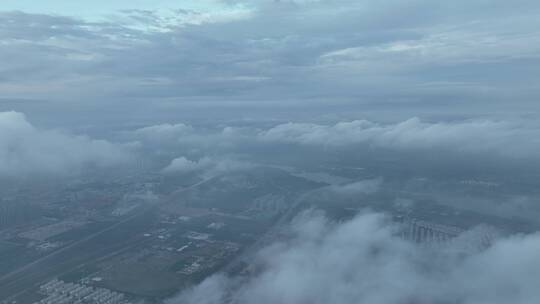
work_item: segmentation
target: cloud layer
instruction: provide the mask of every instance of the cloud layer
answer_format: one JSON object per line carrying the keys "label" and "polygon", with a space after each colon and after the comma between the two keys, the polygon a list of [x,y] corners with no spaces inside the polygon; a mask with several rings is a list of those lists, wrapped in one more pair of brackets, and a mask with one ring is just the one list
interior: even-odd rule
{"label": "cloud layer", "polygon": [[381,123],[365,120],[342,121],[332,124],[302,123],[286,123],[264,128],[254,126],[238,127],[226,127],[214,129],[202,129],[182,124],[169,124],[146,127],[135,131],[132,140],[139,140],[156,149],[164,149],[190,151],[237,151],[243,148],[266,147],[285,145],[293,145],[311,148],[315,147],[361,149],[384,149],[396,151],[413,151],[440,152],[472,155],[505,157],[512,159],[534,159],[538,157],[536,151],[540,150],[540,127],[536,122],[528,120],[511,121],[482,119],[470,120],[457,120],[445,122],[428,122],[415,117],[404,121],[393,123]]}
{"label": "cloud layer", "polygon": [[[203,110],[205,115],[239,116],[236,111],[264,107],[264,116],[300,115],[307,110],[321,114],[333,106],[333,112],[368,111],[382,105],[384,109],[421,111],[452,111],[462,114],[509,111],[519,113],[538,112],[537,66],[540,61],[540,5],[535,1],[520,1],[520,5],[509,5],[507,1],[458,0],[448,4],[437,4],[424,0],[402,1],[245,1],[209,1],[207,11],[186,8],[182,3],[168,11],[160,9],[115,11],[98,21],[72,17],[14,11],[0,13],[0,42],[7,47],[0,49],[3,60],[0,81],[1,98],[46,99],[82,103],[89,107],[128,105],[124,110],[141,115],[185,114],[184,110],[209,105],[233,110],[211,113]],[[278,110],[301,107],[303,111]]]}
{"label": "cloud layer", "polygon": [[325,125],[306,123],[292,123],[282,124],[260,133],[259,138],[266,142],[289,143],[316,146],[330,146],[339,147],[365,144],[375,147],[402,150],[447,150],[457,152],[468,152],[524,158],[536,157],[536,152],[540,147],[540,128],[523,124],[485,120],[429,123],[424,122],[417,118],[413,118],[396,124],[380,124],[364,120],[359,120],[348,122],[340,122],[333,125]]}
{"label": "cloud layer", "polygon": [[82,136],[77,136],[59,131],[38,129],[28,122],[24,114],[16,112],[0,112],[0,177],[19,177],[24,176],[29,177],[42,174],[64,174],[76,171],[86,166],[103,167],[109,167],[127,162],[130,156],[126,150],[119,146],[103,140],[97,140]]}
{"label": "cloud layer", "polygon": [[463,245],[473,241],[475,232],[467,233],[450,244],[439,248],[419,246],[407,242],[396,236],[397,228],[384,215],[367,213],[341,224],[334,223],[317,213],[306,213],[293,223],[293,238],[288,241],[279,242],[261,251],[258,256],[257,271],[249,277],[228,277],[224,275],[215,275],[169,302],[174,304],[269,303],[278,304],[301,303],[371,303],[376,304],[449,303],[472,304],[534,303],[540,296],[535,282],[540,273],[540,264],[536,253],[540,248],[540,238],[539,234],[511,237],[497,241],[493,246],[485,250],[463,250]]}

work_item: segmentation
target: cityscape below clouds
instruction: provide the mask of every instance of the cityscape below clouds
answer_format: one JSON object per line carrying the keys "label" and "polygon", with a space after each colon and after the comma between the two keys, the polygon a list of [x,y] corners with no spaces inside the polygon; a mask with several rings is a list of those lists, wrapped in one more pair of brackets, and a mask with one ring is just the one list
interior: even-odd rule
{"label": "cityscape below clouds", "polygon": [[535,284],[540,277],[540,124],[538,118],[540,107],[540,5],[535,1],[454,1],[446,3],[421,0],[356,1],[342,0],[308,0],[98,1],[80,3],[58,0],[43,2],[6,0],[0,3],[0,304],[236,304],[259,303],[418,304],[539,303],[540,293]]}

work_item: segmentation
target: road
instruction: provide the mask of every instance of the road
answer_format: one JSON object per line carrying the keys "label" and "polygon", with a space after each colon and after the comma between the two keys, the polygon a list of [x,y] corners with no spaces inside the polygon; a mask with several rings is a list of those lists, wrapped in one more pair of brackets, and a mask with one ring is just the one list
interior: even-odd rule
{"label": "road", "polygon": [[121,249],[126,246],[136,237],[149,228],[153,218],[148,214],[154,207],[150,205],[146,205],[127,218],[105,229],[84,238],[35,261],[0,278],[0,300],[6,300],[18,295],[48,279],[86,262],[93,260]]}
{"label": "road", "polygon": [[[0,301],[12,299],[17,296],[31,289],[35,288],[43,282],[77,267],[82,264],[94,261],[115,252],[121,251],[132,244],[137,238],[150,228],[153,222],[152,213],[159,204],[148,204],[142,206],[135,210],[133,214],[122,220],[104,229],[83,238],[67,246],[53,252],[26,265],[0,277]],[[214,175],[185,188],[180,189],[174,192],[171,196],[176,195],[197,187],[213,179]]]}
{"label": "road", "polygon": [[254,243],[244,250],[240,255],[236,257],[223,268],[224,273],[234,270],[243,263],[249,264],[256,256],[257,252],[274,241],[279,232],[286,226],[297,213],[300,206],[308,196],[314,192],[326,187],[328,186],[323,186],[306,192],[297,197],[286,212],[279,218],[265,234]]}

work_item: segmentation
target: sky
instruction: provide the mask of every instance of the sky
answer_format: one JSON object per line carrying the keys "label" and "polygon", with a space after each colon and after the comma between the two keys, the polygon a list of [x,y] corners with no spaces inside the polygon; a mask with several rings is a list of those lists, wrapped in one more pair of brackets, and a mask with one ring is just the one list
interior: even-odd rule
{"label": "sky", "polygon": [[30,13],[75,16],[79,18],[88,19],[101,19],[108,15],[115,14],[122,10],[129,10],[133,9],[142,10],[170,10],[182,8],[184,9],[215,10],[221,10],[225,6],[217,1],[207,0],[196,1],[176,0],[157,0],[153,1],[143,0],[128,0],[108,1],[100,0],[88,2],[58,0],[42,1],[38,2],[29,0],[6,0],[2,2],[2,9],[6,11],[22,11]]}
{"label": "sky", "polygon": [[[400,151],[442,151],[537,161],[534,151],[538,149],[540,80],[540,6],[537,1],[461,0],[440,3],[424,0],[400,1],[299,0],[107,1],[76,2],[56,0],[44,2],[0,1],[0,125],[0,146],[5,172],[31,172],[34,166],[41,172],[51,172],[53,168],[72,168],[83,162],[103,165],[129,158],[125,151],[146,144],[158,150],[177,149],[179,143],[231,150],[230,146],[291,145],[334,148],[367,146]],[[170,158],[171,168],[203,168],[210,171],[245,165],[212,158],[199,161],[178,153]],[[42,166],[44,158],[59,166]],[[86,147],[79,157],[71,156],[81,147]],[[57,149],[58,142],[63,142],[66,149]],[[160,141],[162,133],[171,135]]]}
{"label": "sky", "polygon": [[[57,0],[44,2],[7,0],[0,3],[0,122],[9,132],[0,130],[0,143],[6,172],[24,172],[47,156],[52,164],[66,158],[71,168],[82,162],[106,163],[128,157],[123,154],[136,143],[148,144],[156,149],[177,148],[177,138],[147,140],[144,134],[165,130],[191,145],[203,143],[210,138],[223,147],[237,143],[252,145],[268,144],[318,146],[339,148],[365,145],[397,150],[423,149],[536,160],[539,103],[540,91],[540,5],[537,1],[463,0],[440,3],[424,0],[400,1],[299,0],[105,1],[78,2]],[[184,155],[175,155],[171,167],[227,168],[218,160],[195,162]],[[69,158],[82,145],[94,153]],[[60,141],[70,148],[57,150],[52,143]],[[217,126],[212,133],[199,132],[206,126]],[[38,172],[52,170],[37,164]],[[250,126],[245,129],[233,127],[242,124]],[[35,153],[37,147],[49,153]],[[125,137],[117,134],[136,134]]]}
{"label": "sky", "polygon": [[0,111],[21,111],[40,125],[79,128],[102,124],[151,123],[179,120],[265,119],[315,121],[366,118],[396,122],[416,116],[432,119],[457,119],[483,117],[507,119],[534,117],[538,113],[540,42],[540,6],[537,1],[462,0],[440,3],[424,0],[402,1],[295,0],[273,1],[247,0],[169,1],[102,1],[78,2],[57,0],[44,2],[8,0],[0,2],[0,80]]}

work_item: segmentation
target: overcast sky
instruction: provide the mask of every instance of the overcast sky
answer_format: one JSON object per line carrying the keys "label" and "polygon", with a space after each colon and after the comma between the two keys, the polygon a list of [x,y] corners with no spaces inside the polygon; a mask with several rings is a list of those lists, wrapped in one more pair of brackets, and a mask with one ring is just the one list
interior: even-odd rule
{"label": "overcast sky", "polygon": [[534,116],[539,110],[540,3],[531,0],[515,1],[460,0],[444,2],[422,0],[402,1],[319,1],[315,0],[275,1],[208,0],[204,1],[104,1],[78,2],[57,0],[44,2],[6,0],[0,4],[0,109],[25,112],[36,123],[77,126],[105,121],[119,123],[170,121],[174,118],[215,117],[246,120],[257,115],[277,119],[338,119],[343,116],[392,120],[402,120],[415,116],[455,118],[482,116]]}

